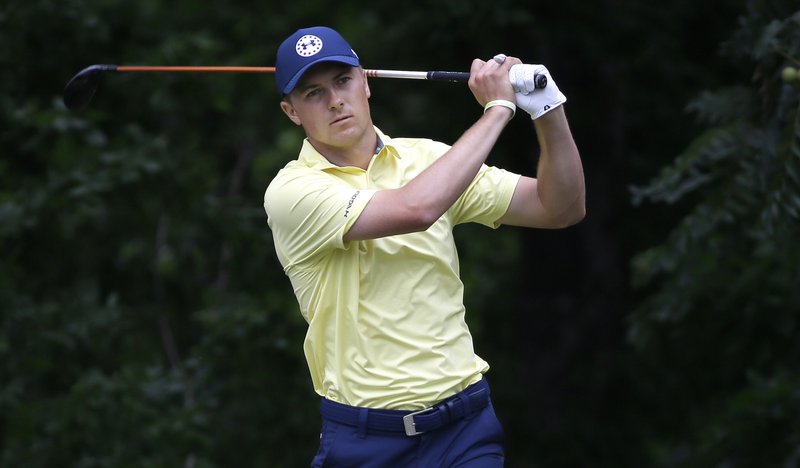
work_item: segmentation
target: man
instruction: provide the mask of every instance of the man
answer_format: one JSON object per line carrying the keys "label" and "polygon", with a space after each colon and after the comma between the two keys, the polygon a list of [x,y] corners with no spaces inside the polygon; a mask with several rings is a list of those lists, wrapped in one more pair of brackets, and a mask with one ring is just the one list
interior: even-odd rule
{"label": "man", "polygon": [[[424,139],[388,137],[372,124],[369,104],[370,90],[358,57],[340,34],[324,26],[298,30],[283,42],[278,51],[276,79],[283,112],[307,134],[298,159],[287,164],[267,187],[264,203],[279,259],[292,284],[308,328],[304,348],[315,391],[321,395],[322,433],[313,466],[402,467],[503,466],[504,434],[493,410],[484,374],[490,366],[473,351],[472,339],[464,318],[463,291],[451,229],[457,224],[474,221],[495,228],[502,224],[556,229],[574,224],[584,217],[584,182],[581,162],[561,104],[566,100],[545,68],[501,55],[487,61],[473,60],[469,88],[485,112],[452,146]],[[536,178],[525,177],[483,164],[518,105],[531,115],[541,151]],[[533,76],[542,73],[550,79],[546,88],[534,90]]]}

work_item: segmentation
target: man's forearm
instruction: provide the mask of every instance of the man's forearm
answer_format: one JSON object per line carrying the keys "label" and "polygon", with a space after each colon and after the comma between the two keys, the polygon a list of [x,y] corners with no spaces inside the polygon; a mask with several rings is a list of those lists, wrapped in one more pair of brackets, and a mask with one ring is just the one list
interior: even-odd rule
{"label": "man's forearm", "polygon": [[[345,240],[359,240],[426,230],[449,209],[462,194],[476,175],[513,113],[513,109],[497,105],[489,108],[484,107],[484,114],[452,146],[449,151],[404,186],[394,189],[377,191],[349,231],[345,235]],[[474,59],[471,66],[469,86],[477,102],[482,106],[492,103],[509,103],[513,108],[514,91],[508,78],[510,68],[520,59],[508,58],[502,61]]]}
{"label": "man's forearm", "polygon": [[537,190],[543,207],[552,217],[569,221],[581,219],[585,212],[585,186],[583,169],[578,150],[571,133],[562,105],[541,117],[533,121],[541,150],[537,172],[538,186]]}
{"label": "man's forearm", "polygon": [[509,119],[509,110],[504,108],[490,109],[490,110],[461,136],[443,156],[406,186],[409,195],[415,198],[430,212],[433,220],[438,219],[463,193],[474,178],[485,161]]}
{"label": "man's forearm", "polygon": [[356,222],[346,235],[345,240],[357,240],[375,238],[425,230],[444,214],[463,193],[479,171],[510,117],[510,110],[505,108],[491,108],[453,144],[449,151],[402,188],[377,191]]}

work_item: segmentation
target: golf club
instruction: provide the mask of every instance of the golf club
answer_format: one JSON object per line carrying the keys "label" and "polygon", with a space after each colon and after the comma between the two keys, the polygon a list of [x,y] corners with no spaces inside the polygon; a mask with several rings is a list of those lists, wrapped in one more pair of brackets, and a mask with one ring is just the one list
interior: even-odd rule
{"label": "golf club", "polygon": [[[103,64],[97,64],[85,68],[76,74],[66,85],[63,92],[63,101],[68,110],[80,110],[88,106],[96,91],[103,73],[108,72],[189,72],[218,73],[222,72],[233,73],[275,73],[275,67],[216,66],[123,66]],[[470,76],[469,72],[383,70],[366,69],[367,77],[409,79],[456,82],[467,82]],[[544,88],[547,84],[547,76],[538,74],[535,78],[536,88]]]}

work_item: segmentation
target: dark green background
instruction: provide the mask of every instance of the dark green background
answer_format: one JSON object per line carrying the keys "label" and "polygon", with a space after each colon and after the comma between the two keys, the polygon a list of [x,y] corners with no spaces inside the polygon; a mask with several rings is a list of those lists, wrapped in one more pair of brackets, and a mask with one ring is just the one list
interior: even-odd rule
{"label": "dark green background", "polygon": [[[9,0],[0,7],[0,463],[10,467],[306,467],[317,447],[319,417],[301,346],[305,329],[289,284],[275,256],[262,205],[263,192],[274,173],[297,153],[303,134],[281,114],[271,75],[118,74],[106,77],[90,107],[80,113],[66,111],[59,97],[64,85],[80,68],[97,63],[167,65],[272,65],[278,43],[297,28],[321,23],[339,29],[355,47],[367,68],[467,71],[472,60],[501,52],[546,65],[569,100],[565,107],[585,165],[588,215],[581,224],[558,232],[469,226],[457,229],[470,326],[478,353],[493,365],[490,374],[497,411],[507,430],[509,467],[794,467],[800,465],[800,323],[800,131],[797,85],[781,80],[781,70],[800,61],[800,14],[794,1],[675,1],[658,4],[629,0],[538,2],[443,0],[405,4],[307,1],[276,4],[227,1]],[[370,81],[374,121],[388,135],[428,137],[452,143],[482,111],[465,85],[377,79]],[[521,114],[508,126],[489,162],[534,176],[536,144],[529,121]]]}

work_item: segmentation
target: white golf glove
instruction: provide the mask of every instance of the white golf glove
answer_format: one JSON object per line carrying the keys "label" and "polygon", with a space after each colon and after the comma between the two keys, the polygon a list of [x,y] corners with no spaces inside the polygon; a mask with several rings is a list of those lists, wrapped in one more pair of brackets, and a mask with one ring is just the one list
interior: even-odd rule
{"label": "white golf glove", "polygon": [[[509,74],[510,81],[515,92],[516,105],[531,115],[532,119],[536,119],[567,101],[565,94],[560,92],[546,67],[540,64],[516,64],[511,67]],[[545,75],[547,79],[547,86],[541,89],[536,89],[534,77],[539,74]]]}

